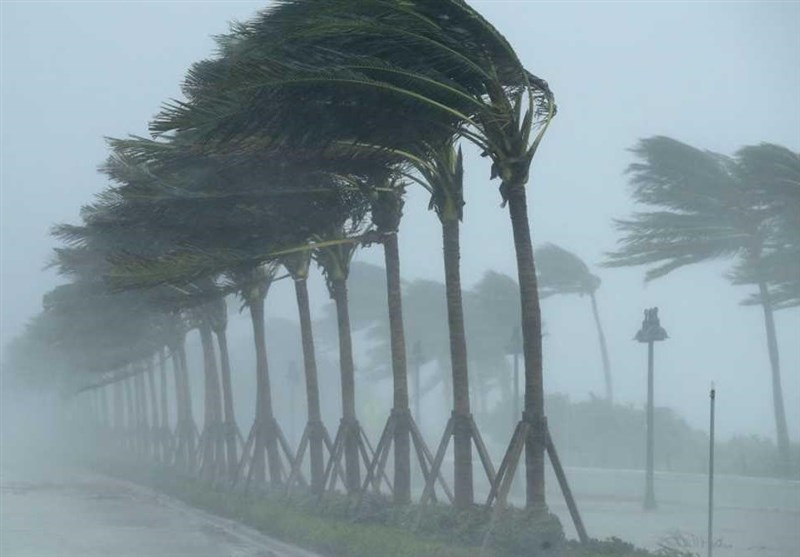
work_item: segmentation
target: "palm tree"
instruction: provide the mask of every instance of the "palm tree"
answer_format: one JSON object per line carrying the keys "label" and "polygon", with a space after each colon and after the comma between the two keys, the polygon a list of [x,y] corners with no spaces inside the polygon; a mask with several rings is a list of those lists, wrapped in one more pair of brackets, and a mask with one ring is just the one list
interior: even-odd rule
{"label": "palm tree", "polygon": [[[254,191],[251,184],[261,172],[278,181],[309,182],[317,189],[321,178],[287,171],[285,162],[276,156],[259,158],[245,153],[218,152],[211,156],[198,156],[188,137],[164,145],[137,139],[115,142],[119,158],[132,158],[133,166],[147,163],[149,175],[155,174],[158,180],[142,180],[139,175],[131,199],[156,199],[159,205],[175,206],[175,211],[186,213],[188,200],[193,220],[176,230],[174,225],[167,232],[174,237],[192,243],[194,252],[181,248],[154,268],[150,263],[141,265],[141,274],[135,267],[127,278],[125,269],[115,275],[115,279],[125,278],[127,285],[149,281],[154,284],[194,280],[234,267],[228,274],[232,278],[233,288],[241,293],[251,310],[257,354],[258,400],[258,416],[245,447],[241,470],[246,468],[251,447],[254,451],[247,478],[263,479],[264,474],[264,449],[267,453],[271,482],[282,482],[282,468],[279,452],[282,448],[290,464],[294,464],[294,459],[273,416],[266,350],[263,337],[263,299],[267,290],[253,287],[252,273],[262,268],[260,261],[273,261],[275,257],[266,246],[275,246],[279,237],[287,237],[289,242],[302,243],[324,219],[319,217],[331,210],[330,199],[298,202],[291,200],[293,191],[284,189],[278,196],[286,194],[289,200],[270,197],[271,189]],[[199,217],[215,228],[214,235],[195,237]],[[164,193],[159,183],[165,177],[171,177],[171,189]],[[302,246],[286,250],[275,248],[275,253],[286,253],[312,249]],[[248,156],[246,170],[235,172],[232,168]],[[224,189],[219,189],[220,174],[228,175]],[[187,192],[176,196],[176,184]],[[177,214],[181,222],[188,220],[186,214]],[[312,381],[306,386],[311,392],[315,389]],[[274,271],[274,263],[268,264]]]}
{"label": "palm tree", "polygon": [[[394,431],[394,501],[399,504],[409,504],[411,499],[411,469],[410,438],[413,419],[409,410],[405,331],[403,320],[399,247],[397,238],[402,213],[405,184],[391,177],[384,182],[386,189],[373,191],[369,197],[370,201],[372,220],[377,232],[381,235],[385,261],[387,298],[391,347],[391,355],[393,386],[393,405],[391,415],[395,417],[394,423],[387,421],[387,427],[392,427]],[[376,458],[380,458],[382,444],[378,443]],[[425,464],[421,462],[421,466],[425,469]]]}
{"label": "palm tree", "polygon": [[[311,480],[311,491],[316,495],[322,495],[324,488],[324,446],[326,442],[330,451],[330,441],[321,414],[316,358],[307,282],[312,253],[307,250],[286,255],[281,260],[294,281],[301,332],[307,404],[307,423],[301,438],[294,467],[295,469],[301,464],[307,444],[309,453]],[[292,475],[297,472],[293,468]]]}
{"label": "palm tree", "polygon": [[758,292],[752,300],[763,308],[770,363],[778,448],[785,466],[789,463],[789,445],[780,375],[779,355],[773,315],[774,305],[770,282],[779,290],[791,284],[783,281],[784,273],[792,263],[773,265],[791,251],[785,232],[791,230],[792,210],[797,208],[800,156],[784,148],[770,145],[743,148],[733,157],[700,150],[670,138],[658,136],[642,140],[632,151],[640,160],[629,167],[635,201],[654,207],[652,211],[637,213],[630,219],[617,221],[617,228],[623,233],[618,250],[609,254],[608,266],[654,265],[645,274],[646,280],[653,280],[683,266],[722,257],[734,259],[733,281],[757,285]]}
{"label": "palm tree", "polygon": [[[528,479],[527,500],[530,507],[544,508],[544,430],[541,367],[541,324],[525,190],[530,163],[555,109],[547,84],[526,71],[505,39],[475,11],[459,0],[409,5],[366,0],[357,4],[343,0],[287,2],[262,14],[251,24],[240,26],[228,44],[228,61],[217,68],[215,88],[169,108],[152,124],[156,132],[191,129],[223,141],[256,133],[275,138],[275,142],[306,145],[345,141],[402,149],[434,129],[440,131],[439,140],[456,133],[477,144],[493,161],[492,177],[500,177],[502,199],[509,204],[520,279],[523,339],[526,368],[526,406],[521,434],[527,448]],[[404,134],[410,129],[419,133],[412,139]],[[192,74],[193,85],[203,83]]]}
{"label": "palm tree", "polygon": [[588,296],[590,300],[600,348],[605,384],[606,398],[607,402],[613,402],[612,378],[605,336],[600,319],[596,299],[596,292],[601,283],[601,279],[596,275],[592,274],[585,262],[572,252],[553,244],[546,244],[537,250],[538,268],[538,278],[541,298],[559,294],[563,295],[576,294],[582,296]]}
{"label": "palm tree", "polygon": [[[380,238],[384,253],[389,334],[393,391],[393,406],[376,449],[375,457],[370,465],[365,482],[365,488],[373,477],[381,477],[390,448],[394,443],[394,478],[393,491],[395,504],[408,504],[411,499],[411,445],[413,444],[420,468],[426,483],[438,479],[447,496],[452,498],[449,488],[437,471],[433,470],[433,457],[409,408],[409,400],[406,343],[402,304],[402,293],[398,236],[403,207],[406,184],[396,176],[390,174],[378,182],[379,187],[365,188],[370,206],[372,223]],[[419,399],[419,385],[415,396]]]}
{"label": "palm tree", "polygon": [[[264,298],[275,271],[274,262],[262,267],[260,261],[267,259],[267,246],[274,244],[279,219],[275,216],[286,208],[265,203],[266,198],[254,196],[251,184],[252,167],[235,174],[228,174],[224,189],[220,189],[219,182],[227,167],[217,159],[196,154],[190,138],[179,137],[164,143],[138,139],[111,141],[116,153],[105,168],[126,186],[119,191],[125,198],[125,213],[136,213],[137,205],[145,205],[132,222],[135,227],[142,219],[154,220],[150,226],[169,241],[162,251],[132,258],[129,254],[115,265],[112,277],[115,283],[125,288],[170,284],[201,283],[226,270],[231,280],[228,289],[238,291],[251,311],[257,359],[257,417],[244,448],[242,462],[236,467],[236,428],[233,420],[229,370],[226,356],[222,358],[227,429],[219,426],[215,441],[217,448],[226,437],[230,475],[235,476],[233,469],[248,470],[248,478],[264,481],[264,450],[269,464],[270,480],[274,485],[282,482],[283,469],[279,452],[283,450],[289,463],[294,459],[273,415],[264,328]],[[221,349],[226,355],[224,308],[209,306],[198,321],[208,362],[214,347],[209,341],[210,327],[214,324]],[[214,414],[215,403],[206,408]],[[216,385],[213,381],[206,384],[211,390]],[[166,219],[164,214],[174,216],[174,220]],[[153,255],[161,259],[154,264]]]}
{"label": "palm tree", "polygon": [[211,328],[216,336],[220,354],[220,360],[222,391],[224,406],[224,418],[223,423],[227,457],[228,474],[230,482],[234,482],[238,463],[237,444],[241,436],[235,417],[231,377],[231,371],[226,329],[227,329],[227,308],[224,296],[220,297],[208,304],[207,316]]}
{"label": "palm tree", "polygon": [[173,369],[176,412],[175,441],[173,449],[175,463],[180,467],[190,470],[194,468],[196,446],[198,434],[194,419],[185,346],[185,342],[188,326],[181,316],[173,314],[167,337],[167,345],[171,355]]}
{"label": "palm tree", "polygon": [[[446,293],[452,372],[453,414],[444,435],[434,464],[433,473],[437,474],[448,438],[452,434],[454,446],[454,502],[457,508],[466,508],[472,505],[474,500],[472,469],[472,443],[474,435],[479,435],[472,420],[470,406],[468,364],[460,272],[460,249],[459,226],[463,213],[463,158],[461,150],[456,151],[454,145],[448,144],[441,147],[431,158],[431,164],[418,163],[417,169],[423,177],[418,182],[431,193],[431,206],[436,212],[442,226]],[[426,495],[432,482],[430,477],[426,485]]]}
{"label": "palm tree", "polygon": [[[101,377],[110,370],[132,367],[133,372],[124,375],[131,380],[126,382],[127,412],[126,442],[141,455],[157,451],[146,416],[147,398],[143,374],[148,368],[143,365],[160,346],[164,323],[159,317],[151,312],[146,298],[140,295],[113,296],[108,293],[103,284],[94,277],[77,277],[74,282],[62,285],[47,293],[43,300],[44,312],[29,331],[49,348],[44,353],[65,364],[72,377],[83,377],[83,383],[92,382],[87,376]],[[60,271],[74,273],[78,269],[63,265]]]}
{"label": "palm tree", "polygon": [[248,478],[255,477],[257,482],[263,482],[265,477],[264,456],[266,452],[270,481],[274,484],[280,484],[284,476],[278,447],[279,439],[272,406],[272,391],[268,365],[265,327],[264,302],[270,286],[275,277],[277,265],[272,264],[248,268],[232,274],[233,278],[240,290],[242,298],[250,311],[255,345],[257,370],[256,405],[256,418],[242,456],[243,462],[248,456],[249,446],[253,444],[253,457]]}
{"label": "palm tree", "polygon": [[[760,202],[769,207],[771,236],[766,242],[760,260],[743,260],[733,273],[732,278],[736,284],[759,284],[759,277],[767,283],[773,310],[783,309],[800,305],[800,155],[784,147],[771,144],[761,144],[742,148],[737,153],[738,168],[750,186],[756,188]],[[759,303],[757,296],[744,303]]]}
{"label": "palm tree", "polygon": [[[345,486],[348,493],[357,493],[361,488],[360,457],[359,452],[362,442],[363,433],[356,414],[355,371],[353,356],[347,285],[350,263],[356,247],[356,243],[338,243],[314,251],[314,257],[324,274],[329,293],[336,306],[341,382],[342,410],[342,418],[334,443],[334,447],[342,446],[345,460]],[[331,230],[325,239],[340,240],[348,235],[344,228]],[[334,452],[329,462],[327,476],[337,464],[338,453]]]}
{"label": "palm tree", "polygon": [[224,447],[225,442],[219,373],[213,339],[213,332],[208,315],[208,308],[201,306],[194,311],[194,317],[200,337],[203,357],[204,389],[204,414],[203,429],[201,433],[201,457],[200,477],[209,480],[213,480],[223,475],[226,465]]}
{"label": "palm tree", "polygon": [[[484,413],[486,412],[486,400],[492,388],[499,387],[505,400],[512,400],[514,404],[506,405],[516,425],[520,399],[519,394],[519,364],[518,359],[521,352],[521,337],[517,321],[520,303],[519,296],[519,287],[515,280],[509,276],[493,271],[487,271],[478,283],[467,293],[465,312],[468,320],[467,335],[471,357],[476,364],[475,377],[476,390],[479,394]],[[508,354],[516,354],[513,374],[507,360]]]}

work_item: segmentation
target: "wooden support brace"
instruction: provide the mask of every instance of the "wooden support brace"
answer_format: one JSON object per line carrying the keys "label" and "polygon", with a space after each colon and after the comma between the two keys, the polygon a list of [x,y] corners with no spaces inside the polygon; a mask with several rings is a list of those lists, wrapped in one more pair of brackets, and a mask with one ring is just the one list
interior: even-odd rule
{"label": "wooden support brace", "polygon": [[558,481],[566,502],[580,541],[584,544],[588,543],[589,539],[587,533],[570,488],[565,474],[550,434],[549,429],[545,424],[545,445]]}
{"label": "wooden support brace", "polygon": [[520,421],[517,424],[511,439],[511,441],[502,461],[495,480],[491,485],[490,492],[485,505],[489,509],[497,495],[500,483],[506,474],[513,451],[521,432],[520,431],[524,422]]}
{"label": "wooden support brace", "polygon": [[[427,484],[429,475],[431,475],[434,458],[426,444],[422,435],[418,428],[417,424],[412,419],[410,422],[412,438],[416,450],[424,455],[419,458],[424,478]],[[438,479],[440,486],[451,504],[454,500],[454,496],[440,470],[432,481],[434,483]],[[436,502],[435,488],[431,493],[431,498]]]}
{"label": "wooden support brace", "polygon": [[474,420],[470,414],[469,421],[472,438],[490,484],[491,485],[495,483],[496,473],[489,454]]}
{"label": "wooden support brace", "polygon": [[328,484],[328,490],[333,490],[336,484],[336,480],[340,477],[346,485],[344,477],[338,473],[331,476],[332,471],[335,469],[339,472],[341,472],[340,461],[343,451],[343,432],[341,424],[339,425],[333,444],[329,448],[330,457],[323,476],[323,486]]}
{"label": "wooden support brace", "polygon": [[[378,478],[383,471],[381,467],[381,460],[385,464],[384,454],[388,454],[388,450],[391,444],[390,437],[394,432],[395,418],[391,414],[387,421],[378,443],[375,455],[371,462],[367,466],[367,473],[365,477],[361,491],[364,493],[372,482],[375,491],[379,491],[380,484],[372,481],[378,471]],[[359,497],[359,504],[362,498]]]}
{"label": "wooden support brace", "polygon": [[527,422],[521,421],[515,432],[517,436],[513,438],[508,450],[509,459],[503,476],[500,480],[500,485],[497,491],[497,501],[486,533],[483,539],[481,552],[483,553],[488,545],[490,537],[493,531],[497,521],[507,502],[507,497],[513,482],[515,474],[525,443],[526,438],[530,424]]}
{"label": "wooden support brace", "polygon": [[[323,425],[322,430],[324,443],[327,449],[329,454],[329,459],[333,454],[333,443],[327,430]],[[342,483],[344,486],[345,482],[345,478],[344,471],[341,466],[340,462],[336,462],[334,469],[334,472]]]}
{"label": "wooden support brace", "polygon": [[[359,449],[365,467],[369,467],[371,463],[377,456],[360,424],[357,424],[357,429]],[[387,475],[384,473],[375,476],[373,485],[375,490],[378,491],[380,487],[380,481],[382,477],[391,493],[393,491],[393,487]]]}
{"label": "wooden support brace", "polygon": [[444,459],[448,445],[453,433],[454,423],[452,415],[448,420],[435,457],[431,467],[431,472],[424,488],[420,501],[420,512],[418,517],[417,524],[421,520],[422,512],[430,497],[434,489],[435,480],[439,475],[442,463]]}
{"label": "wooden support brace", "polygon": [[[281,429],[276,422],[275,425],[275,430],[277,434],[279,443],[284,453],[287,463],[291,470],[295,461],[295,457],[292,453],[290,446]],[[304,486],[308,485],[299,467],[297,470],[297,477],[300,483]]]}

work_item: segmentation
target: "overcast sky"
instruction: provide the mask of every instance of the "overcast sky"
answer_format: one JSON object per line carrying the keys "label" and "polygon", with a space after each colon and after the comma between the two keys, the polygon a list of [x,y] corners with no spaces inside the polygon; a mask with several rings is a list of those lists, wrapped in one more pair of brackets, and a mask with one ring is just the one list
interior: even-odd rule
{"label": "overcast sky", "polygon": [[[623,170],[632,161],[627,151],[639,138],[661,134],[728,155],[747,143],[774,142],[800,151],[800,2],[585,2],[478,1],[472,3],[509,38],[527,66],[552,85],[560,110],[537,155],[529,186],[534,241],[555,242],[579,254],[594,266],[617,241],[611,219],[633,211]],[[229,21],[248,17],[267,2],[198,1],[118,2],[13,2],[2,0],[1,215],[1,334],[3,344],[21,331],[27,319],[40,309],[41,295],[61,279],[43,270],[54,245],[47,231],[54,222],[77,222],[79,208],[105,186],[95,167],[106,157],[103,137],[147,133],[147,123],[165,99],[179,96],[179,84],[188,65],[213,51],[211,35],[225,32]],[[606,324],[618,400],[640,405],[645,393],[645,349],[631,340],[645,307],[657,305],[671,339],[657,346],[656,404],[673,407],[698,427],[705,427],[707,390],[711,379],[719,385],[719,424],[724,436],[735,432],[773,435],[774,423],[762,317],[758,309],[737,306],[748,290],[729,286],[724,279],[725,261],[679,271],[645,287],[642,269],[598,270],[604,282],[598,297]],[[596,345],[587,299],[553,298],[542,303],[547,326],[545,388],[580,398],[603,392]],[[489,268],[515,275],[510,225],[485,161],[468,149],[466,205],[462,239],[463,283],[469,287]],[[405,277],[442,280],[440,228],[421,191],[411,191],[400,237]],[[783,311],[777,317],[790,436],[800,440],[800,310]],[[280,284],[270,296],[270,308],[276,315],[294,316],[290,286]],[[319,279],[311,293],[318,307],[327,301]],[[381,262],[381,253],[374,249],[358,254],[362,261]]]}

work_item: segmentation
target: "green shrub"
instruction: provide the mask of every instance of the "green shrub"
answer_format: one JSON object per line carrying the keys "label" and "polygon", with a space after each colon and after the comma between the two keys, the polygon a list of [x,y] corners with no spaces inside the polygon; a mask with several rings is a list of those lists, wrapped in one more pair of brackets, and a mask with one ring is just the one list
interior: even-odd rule
{"label": "green shrub", "polygon": [[[615,538],[583,545],[566,540],[559,520],[553,515],[511,508],[500,513],[487,540],[486,535],[492,520],[492,511],[476,506],[460,513],[445,504],[431,504],[420,513],[419,505],[394,506],[386,496],[369,494],[358,504],[357,499],[340,493],[327,494],[321,501],[300,489],[290,497],[277,490],[264,489],[244,494],[215,486],[168,468],[107,459],[94,467],[105,473],[144,484],[199,508],[242,522],[278,539],[312,549],[329,557],[651,557],[655,555]],[[688,555],[674,554],[669,557],[684,557]]]}

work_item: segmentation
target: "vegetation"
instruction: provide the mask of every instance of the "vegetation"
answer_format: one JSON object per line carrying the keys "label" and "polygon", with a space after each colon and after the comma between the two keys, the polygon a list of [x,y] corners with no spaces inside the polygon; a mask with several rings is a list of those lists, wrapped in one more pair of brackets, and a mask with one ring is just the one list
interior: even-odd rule
{"label": "vegetation", "polygon": [[504,515],[501,528],[497,530],[486,547],[482,547],[490,516],[485,510],[472,510],[453,513],[444,505],[425,509],[425,520],[418,523],[419,507],[411,505],[398,507],[381,497],[365,499],[359,507],[344,495],[329,495],[321,502],[315,497],[300,493],[288,498],[281,492],[263,491],[257,494],[243,494],[213,487],[190,476],[181,475],[170,469],[117,461],[112,459],[94,464],[103,472],[149,486],[193,505],[223,516],[239,520],[283,541],[295,543],[333,557],[370,557],[376,555],[390,555],[394,557],[494,557],[548,556],[569,557],[645,557],[657,555],[672,557],[689,557],[675,550],[662,550],[654,554],[613,538],[605,541],[593,540],[585,546],[565,540],[557,519],[531,514],[523,510],[508,509]]}
{"label": "vegetation", "polygon": [[[496,555],[647,555],[619,541],[570,544],[545,504],[545,451],[557,467],[553,439],[577,462],[605,466],[639,465],[618,443],[640,438],[641,418],[634,409],[614,406],[609,358],[595,298],[601,280],[576,255],[550,244],[533,251],[526,189],[533,157],[557,110],[548,84],[525,68],[504,36],[463,0],[388,2],[384,0],[283,0],[217,39],[218,56],[193,64],[184,81],[185,100],[170,101],[149,126],[155,138],[109,139],[109,157],[101,168],[110,186],[82,209],[80,225],[57,225],[52,232],[61,243],[52,263],[69,282],[44,295],[44,308],[9,352],[11,367],[37,385],[57,385],[93,411],[99,437],[119,456],[113,467],[203,507],[242,519],[286,540],[304,540],[330,555],[477,555],[485,539]],[[772,312],[800,304],[798,274],[800,194],[798,155],[771,144],[744,148],[733,158],[699,151],[668,138],[651,138],[634,149],[641,161],[630,168],[636,201],[656,208],[617,224],[624,237],[609,266],[653,264],[648,280],[683,266],[723,255],[734,258],[730,281],[757,286],[759,292],[746,301],[763,307],[771,362],[779,453],[784,464],[790,457]],[[588,295],[597,326],[607,400],[573,404],[544,397],[540,298],[556,294]],[[489,273],[471,290],[461,288],[459,232],[466,198],[461,141],[474,143],[489,160],[511,222],[518,277]],[[286,439],[273,407],[279,388],[271,375],[266,302],[272,283],[288,276],[294,281],[301,332],[308,419],[297,452]],[[442,230],[444,283],[420,280],[402,285],[398,240],[407,187],[424,187]],[[311,306],[306,282],[315,265],[324,277],[332,303],[328,321],[338,348],[341,419],[333,437],[322,422],[320,390]],[[253,335],[256,416],[246,438],[239,432],[231,383],[232,367],[227,341],[227,299],[235,293],[249,312]],[[359,424],[354,330],[368,327],[374,340],[372,368],[392,379],[392,407],[376,447]],[[410,411],[407,347],[415,346],[413,366],[436,360],[440,371],[424,387],[415,381],[415,398],[443,380],[453,410],[436,452],[429,450]],[[693,467],[699,435],[665,410],[660,416],[667,466]],[[499,389],[505,402],[511,395],[507,355],[523,355],[524,387],[521,410],[510,416],[489,406],[487,393]],[[203,418],[199,429],[193,416],[186,338],[195,329],[201,338],[203,377]],[[506,498],[521,460],[524,464],[525,510],[505,509]],[[487,504],[475,506],[473,452],[479,455],[491,491]],[[382,245],[385,270],[351,264],[357,249]],[[412,505],[411,470],[416,461],[426,485],[418,505]],[[506,453],[497,472],[483,440],[486,432]],[[163,465],[147,479],[123,463],[129,460]],[[449,440],[453,440],[452,491],[441,472]],[[169,403],[167,360],[172,360],[174,404]],[[475,407],[488,421],[482,433],[471,414]],[[576,422],[592,439],[571,434]],[[511,439],[504,433],[509,420],[517,424]],[[739,467],[764,471],[762,463]],[[386,472],[390,452],[394,471]]]}
{"label": "vegetation", "polygon": [[647,281],[656,279],[684,266],[722,257],[734,259],[729,277],[735,284],[753,284],[759,290],[744,303],[761,305],[764,315],[767,345],[769,355],[778,446],[787,472],[790,468],[789,440],[782,391],[779,357],[773,311],[800,304],[800,276],[797,256],[800,239],[800,155],[780,146],[768,144],[744,147],[731,157],[698,149],[667,137],[652,137],[641,141],[632,151],[640,160],[629,167],[635,200],[650,209],[636,214],[630,219],[617,221],[617,228],[623,233],[619,249],[609,255],[608,266],[652,265],[645,275]]}
{"label": "vegetation", "polygon": [[544,298],[554,295],[576,294],[582,296],[588,296],[591,303],[592,312],[597,331],[606,391],[606,398],[609,402],[613,402],[613,385],[607,345],[598,310],[596,298],[596,292],[601,284],[601,279],[590,272],[588,266],[579,257],[565,249],[553,244],[547,244],[538,249],[540,297]]}

